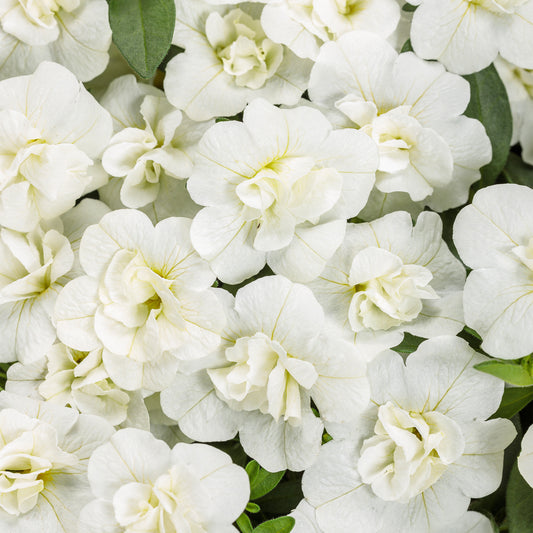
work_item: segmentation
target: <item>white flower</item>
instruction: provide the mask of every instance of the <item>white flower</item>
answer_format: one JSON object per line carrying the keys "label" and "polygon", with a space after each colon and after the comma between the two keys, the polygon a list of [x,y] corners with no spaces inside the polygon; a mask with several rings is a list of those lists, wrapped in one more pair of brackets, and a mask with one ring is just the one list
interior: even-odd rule
{"label": "white flower", "polygon": [[[247,453],[272,473],[283,469],[300,470],[307,468],[317,456],[323,428],[322,419],[340,421],[351,419],[368,404],[368,389],[363,358],[349,343],[322,335],[324,323],[323,311],[309,289],[279,276],[270,276],[254,281],[238,291],[234,301],[229,293],[224,293],[227,307],[228,324],[222,336],[225,340],[207,370],[191,375],[178,375],[172,385],[161,393],[161,404],[165,414],[178,422],[186,435],[197,440],[212,441],[231,439],[239,431],[240,442]],[[311,399],[319,410],[321,418],[316,418],[311,409]]]}
{"label": "white flower", "polygon": [[321,45],[325,42],[338,39],[342,35],[353,30],[366,30],[386,38],[392,34],[396,28],[400,19],[400,10],[397,0],[279,0],[265,1],[266,5],[263,11],[261,19],[266,33],[273,41],[285,44],[300,57],[316,59]]}
{"label": "white flower", "polygon": [[194,218],[191,231],[191,241],[202,257],[208,260],[215,273],[225,283],[238,283],[260,271],[266,261],[276,273],[285,275],[295,281],[309,281],[318,275],[343,238],[346,218],[356,215],[364,206],[373,183],[377,161],[376,146],[366,135],[355,131],[332,131],[332,126],[319,111],[305,106],[289,109],[279,109],[262,99],[256,99],[245,109],[243,123],[231,121],[216,124],[208,130],[200,142],[194,170],[188,182],[188,189],[194,201],[206,207]]}
{"label": "white flower", "polygon": [[401,356],[393,352],[384,352],[368,365],[372,407],[351,424],[333,424],[326,427],[335,440],[324,445],[316,463],[303,474],[303,490],[306,498],[315,509],[316,520],[325,533],[360,529],[368,532],[423,533],[431,531],[468,531],[462,528],[472,519],[463,517],[471,498],[480,498],[496,490],[501,481],[504,448],[511,443],[517,433],[508,419],[485,420],[499,407],[504,387],[503,381],[475,370],[474,365],[487,359],[473,351],[464,340],[453,337],[436,337],[422,343],[404,362]]}
{"label": "white flower", "polygon": [[17,363],[9,368],[5,387],[7,391],[64,406],[71,407],[82,413],[100,416],[112,424],[148,429],[149,425],[148,413],[140,393],[121,390],[110,378],[102,362],[102,348],[86,352],[75,350],[61,343],[55,343],[46,353],[44,358],[28,364]]}
{"label": "white flower", "polygon": [[463,328],[462,293],[465,277],[465,270],[461,263],[453,256],[442,239],[442,223],[437,213],[423,212],[414,227],[408,212],[396,212],[369,223],[348,224],[345,239],[320,276],[309,285],[326,312],[326,316],[341,330],[343,335],[360,345],[369,357],[382,349],[400,344],[404,331],[427,338],[444,334],[456,334]]}
{"label": "white flower", "polygon": [[0,528],[11,533],[25,533],[44,530],[48,533],[63,533],[67,531],[76,531],[80,509],[92,499],[87,479],[87,462],[92,451],[98,446],[107,441],[113,432],[112,426],[99,418],[86,415],[78,415],[74,410],[55,407],[2,391],[0,395],[0,430],[2,437],[0,445]]}
{"label": "white flower", "polygon": [[98,221],[102,214],[108,210],[102,203],[95,200],[84,200],[61,219],[56,219],[38,226],[30,233],[22,233],[5,228],[0,228],[0,322],[0,333],[2,340],[0,351],[0,361],[19,361],[26,363],[39,359],[53,343],[56,337],[56,332],[51,317],[58,292],[71,279],[79,274],[77,253],[79,235],[90,224]]}
{"label": "white flower", "polygon": [[0,225],[19,231],[30,231],[35,228],[41,219],[47,220],[61,215],[73,207],[76,200],[90,187],[92,178],[90,168],[94,159],[99,157],[111,134],[111,120],[108,113],[93,98],[67,69],[56,64],[46,62],[41,64],[33,75],[16,77],[0,82],[0,148],[2,155],[0,159]]}
{"label": "white flower", "polygon": [[315,509],[309,504],[307,500],[303,499],[289,515],[295,519],[295,525],[291,533],[323,533],[322,529],[320,529],[316,521],[315,513]]}
{"label": "white flower", "polygon": [[196,145],[202,135],[214,122],[196,123],[183,116],[181,112],[169,104],[163,92],[148,85],[137,83],[133,75],[126,75],[113,81],[100,102],[110,112],[113,118],[116,131],[102,157],[102,163],[105,170],[113,176],[124,177],[119,197],[126,207],[142,207],[157,201],[164,177],[179,180],[189,177],[192,171],[192,159]]}
{"label": "white flower", "polygon": [[411,30],[411,40],[415,53],[425,59],[437,59],[451,71],[461,74],[469,74],[483,69],[495,60],[498,52],[507,60],[523,68],[533,68],[533,33],[530,27],[533,22],[533,0],[408,0],[411,4],[419,6],[414,13]]}
{"label": "white flower", "polygon": [[473,269],[467,278],[464,290],[464,302],[465,322],[483,338],[482,349],[490,355],[508,359],[513,359],[529,355],[533,350],[533,333],[529,325],[533,319],[533,191],[527,187],[511,184],[501,184],[482,189],[476,193],[471,205],[464,208],[457,216],[454,226],[454,242],[464,263]]}
{"label": "white flower", "polygon": [[204,356],[217,347],[220,341],[219,333],[224,325],[223,311],[214,293],[208,290],[216,278],[207,265],[194,251],[189,238],[190,220],[183,218],[167,218],[154,228],[147,216],[136,210],[120,210],[106,214],[98,224],[88,228],[83,235],[80,250],[81,264],[88,275],[77,278],[65,286],[58,298],[55,309],[58,339],[77,350],[90,351],[103,347],[103,361],[105,369],[116,384],[128,390],[140,389],[159,390],[171,381],[179,360],[193,360]]}
{"label": "white flower", "polygon": [[358,128],[374,139],[379,148],[379,163],[374,193],[371,197],[371,205],[361,214],[366,220],[375,218],[400,207],[386,204],[398,198],[403,202],[403,210],[420,211],[426,205],[439,212],[466,203],[470,185],[480,177],[479,168],[491,161],[491,144],[480,122],[461,115],[467,107],[470,93],[468,83],[460,77],[446,72],[442,65],[435,62],[426,62],[411,53],[398,54],[386,41],[375,35],[365,32],[350,32],[335,42],[326,43],[321,50],[311,74],[309,93],[312,100],[325,107],[325,113],[338,128]]}
{"label": "white flower", "polygon": [[309,61],[300,59],[281,45],[273,42],[265,34],[259,19],[260,11],[244,5],[215,7],[200,0],[184,0],[176,3],[176,22],[173,43],[186,49],[184,53],[179,54],[168,63],[164,84],[166,95],[171,103],[184,111],[192,120],[204,120],[217,116],[232,116],[242,111],[246,104],[256,97],[262,97],[273,103],[295,105],[306,88],[311,65]]}
{"label": "white flower", "polygon": [[108,4],[103,0],[4,0],[0,8],[0,79],[32,73],[43,60],[55,61],[67,67],[82,81],[88,81],[103,72],[109,60],[108,50],[111,43],[111,31],[108,20]]}
{"label": "white flower", "polygon": [[244,469],[232,463],[231,457],[215,448],[201,444],[191,444],[179,443],[171,449],[148,432],[132,429],[124,429],[116,433],[109,442],[95,450],[89,462],[89,479],[93,493],[97,498],[83,509],[80,518],[82,532],[104,533],[109,531],[139,533],[179,533],[187,531],[199,533],[237,532],[232,524],[244,510],[250,494],[248,477]]}
{"label": "white flower", "polygon": [[529,485],[533,487],[533,426],[531,426],[524,435],[522,441],[520,454],[518,457],[517,462],[520,473]]}

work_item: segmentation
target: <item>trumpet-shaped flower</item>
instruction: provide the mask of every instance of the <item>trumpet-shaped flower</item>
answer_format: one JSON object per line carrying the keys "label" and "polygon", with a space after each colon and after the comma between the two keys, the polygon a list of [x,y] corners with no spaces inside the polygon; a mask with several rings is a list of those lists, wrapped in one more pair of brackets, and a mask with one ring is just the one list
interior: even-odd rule
{"label": "trumpet-shaped flower", "polygon": [[208,130],[200,142],[195,168],[188,182],[188,189],[194,201],[205,207],[194,218],[191,230],[191,240],[201,256],[208,260],[215,273],[223,282],[238,283],[260,271],[266,261],[274,271],[296,281],[307,281],[317,276],[343,239],[346,219],[356,215],[365,205],[373,183],[377,161],[376,146],[366,135],[355,131],[332,131],[332,126],[319,111],[308,107],[280,109],[258,98],[245,109],[244,122],[225,122],[216,124]]}
{"label": "trumpet-shaped flower", "polygon": [[31,76],[21,76],[0,82],[0,148],[2,155],[0,162],[1,175],[0,184],[0,225],[19,231],[25,232],[33,230],[42,219],[47,220],[60,216],[74,206],[75,201],[91,186],[91,168],[94,159],[100,156],[111,135],[111,117],[84,88],[71,72],[59,65],[44,61]]}
{"label": "trumpet-shaped flower", "polygon": [[373,533],[394,531],[400,533],[426,533],[430,531],[466,531],[465,525],[477,521],[475,516],[464,517],[471,498],[483,497],[496,490],[501,481],[504,448],[511,443],[516,434],[513,424],[507,419],[486,420],[499,406],[504,386],[503,381],[475,370],[474,365],[487,359],[472,350],[465,341],[454,337],[436,337],[422,343],[404,362],[401,356],[393,352],[384,352],[369,364],[372,407],[352,424],[327,426],[334,440],[323,446],[317,462],[303,474],[303,494],[314,508],[318,526],[326,533],[359,529]]}
{"label": "trumpet-shaped flower", "polygon": [[183,218],[167,218],[154,228],[147,216],[135,210],[120,210],[106,214],[98,224],[88,228],[83,235],[80,250],[81,263],[87,275],[79,277],[67,284],[58,297],[55,308],[58,339],[77,350],[90,351],[103,347],[102,360],[107,373],[116,384],[128,390],[140,389],[159,390],[171,381],[180,360],[193,360],[204,356],[217,347],[220,341],[220,332],[224,324],[223,310],[215,295],[209,288],[216,278],[207,265],[194,251],[189,238],[190,220]]}
{"label": "trumpet-shaped flower", "polygon": [[274,42],[266,36],[259,18],[260,11],[240,4],[236,7],[229,5],[215,7],[201,0],[185,0],[176,3],[176,22],[173,43],[186,48],[185,53],[179,54],[168,63],[164,83],[166,95],[171,103],[186,113],[192,120],[204,120],[223,115],[232,116],[242,111],[246,104],[256,97],[266,98],[269,102],[295,105],[307,87],[311,63],[296,56],[280,44]]}
{"label": "trumpet-shaped flower", "polygon": [[533,333],[529,325],[533,317],[533,191],[528,187],[511,184],[502,184],[485,188],[477,192],[471,204],[463,209],[457,216],[454,226],[454,242],[464,263],[473,269],[467,278],[464,290],[464,308],[466,324],[478,332],[483,340],[482,347],[489,355],[511,359],[529,355],[533,350]]}
{"label": "trumpet-shaped flower", "polygon": [[[182,431],[191,438],[202,441],[230,440],[239,431],[240,441],[246,452],[268,470],[274,472],[284,469],[303,470],[312,464],[320,446],[324,420],[344,421],[352,418],[368,404],[368,391],[364,359],[348,342],[324,336],[324,313],[309,289],[279,276],[271,276],[256,280],[238,291],[234,301],[229,293],[223,293],[227,308],[228,324],[223,335],[224,341],[206,369],[191,375],[178,375],[170,387],[161,393],[161,404],[165,414],[179,423]],[[318,408],[321,418],[316,418],[311,409],[311,399]]]}
{"label": "trumpet-shaped flower", "polygon": [[65,66],[82,81],[91,80],[104,70],[109,60],[108,50],[111,44],[111,31],[108,20],[108,4],[103,0],[7,0],[2,2],[0,9],[0,79],[32,73],[42,61],[55,61]]}
{"label": "trumpet-shaped flower", "polygon": [[321,45],[325,42],[338,39],[342,35],[353,30],[366,30],[385,38],[390,36],[396,28],[400,19],[400,9],[397,0],[280,0],[268,1],[264,0],[265,6],[261,19],[266,33],[273,41],[284,44],[300,57],[316,59]]}
{"label": "trumpet-shaped flower", "polygon": [[453,256],[442,239],[442,223],[437,213],[423,212],[414,227],[408,212],[396,212],[369,223],[348,224],[345,240],[327,264],[321,275],[309,285],[324,308],[329,319],[348,338],[365,348],[369,357],[382,349],[400,344],[404,330],[415,335],[428,338],[436,335],[456,334],[463,328],[462,293],[465,277],[465,270],[461,263]]}
{"label": "trumpet-shaped flower", "polygon": [[367,220],[397,209],[421,210],[426,204],[438,212],[466,203],[470,185],[480,177],[479,168],[491,161],[491,144],[480,121],[463,116],[469,100],[469,85],[463,78],[446,72],[443,66],[435,62],[424,61],[411,53],[398,54],[384,39],[367,32],[352,32],[323,46],[311,74],[309,93],[312,100],[323,106],[326,114],[338,128],[358,128],[374,139],[379,149],[379,161],[375,187],[369,207],[362,215]]}
{"label": "trumpet-shaped flower", "polygon": [[82,507],[92,499],[87,478],[87,461],[93,450],[108,440],[113,432],[112,426],[98,417],[79,415],[74,410],[56,407],[2,391],[0,395],[0,429],[2,436],[0,447],[0,528],[11,533],[25,533],[44,530],[48,533],[63,533],[67,531],[76,531],[79,513]]}
{"label": "trumpet-shaped flower", "polygon": [[112,176],[124,178],[120,192],[120,200],[126,207],[139,208],[157,202],[163,181],[172,179],[181,180],[189,177],[193,169],[192,159],[196,145],[203,134],[213,122],[197,123],[183,116],[181,112],[169,104],[163,92],[149,85],[137,83],[133,75],[126,75],[113,81],[101,101],[102,105],[110,111],[114,121],[115,133],[103,155],[102,162],[104,169]]}
{"label": "trumpet-shaped flower", "polygon": [[77,254],[79,236],[88,225],[96,222],[108,210],[102,203],[95,200],[85,200],[61,219],[57,219],[44,223],[28,233],[22,233],[5,228],[0,228],[0,322],[0,332],[2,339],[0,350],[0,360],[4,362],[17,360],[26,363],[40,359],[56,339],[56,331],[51,319],[57,295],[63,285],[79,273]]}
{"label": "trumpet-shaped flower", "polygon": [[73,408],[83,413],[102,417],[113,425],[133,426],[146,430],[149,426],[148,413],[140,392],[131,392],[122,390],[110,378],[103,364],[102,357],[102,348],[86,352],[75,350],[61,343],[56,343],[46,353],[44,358],[28,364],[17,363],[9,368],[5,389],[9,392]]}
{"label": "trumpet-shaped flower", "polygon": [[495,60],[499,52],[503,58],[523,68],[533,68],[533,34],[530,29],[533,22],[533,0],[408,0],[411,4],[419,6],[414,13],[411,30],[411,40],[415,53],[425,59],[436,59],[445,65],[448,70],[461,74],[469,74],[483,69]]}
{"label": "trumpet-shaped flower", "polygon": [[96,449],[89,462],[89,479],[95,499],[81,511],[81,532],[104,533],[108,531],[146,533],[178,533],[187,531],[200,533],[237,532],[232,524],[244,510],[249,498],[250,490],[248,477],[244,469],[234,464],[226,453],[208,445],[179,443],[171,449],[148,432],[135,429],[125,429],[117,432],[108,443]]}

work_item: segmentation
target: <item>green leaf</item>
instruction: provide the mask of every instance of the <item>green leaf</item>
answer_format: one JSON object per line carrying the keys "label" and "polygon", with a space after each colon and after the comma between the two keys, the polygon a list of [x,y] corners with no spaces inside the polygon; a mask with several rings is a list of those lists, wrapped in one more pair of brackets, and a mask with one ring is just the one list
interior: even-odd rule
{"label": "green leaf", "polygon": [[250,480],[250,487],[251,491],[250,500],[255,500],[262,497],[270,492],[279,484],[285,473],[285,471],[275,472],[277,473],[271,473],[260,467],[256,461],[252,461],[245,466]]}
{"label": "green leaf", "polygon": [[514,388],[509,388],[505,389],[501,403],[498,409],[490,418],[511,418],[520,411],[533,400],[533,385],[532,387]]}
{"label": "green leaf", "polygon": [[267,521],[261,524],[254,529],[252,533],[289,533],[293,528],[295,524],[295,519],[287,516],[288,517],[282,517]]}
{"label": "green leaf", "polygon": [[250,513],[255,514],[259,512],[260,512],[261,509],[260,506],[255,503],[251,502],[249,502],[246,506],[245,510]]}
{"label": "green leaf", "polygon": [[400,53],[411,52],[413,52],[412,44],[410,39],[408,39],[401,48]]}
{"label": "green leaf", "polygon": [[494,376],[516,386],[525,387],[533,385],[533,379],[530,368],[531,366],[531,361],[530,356],[517,360],[507,360],[493,359],[489,361],[485,361],[474,366],[476,369]]}
{"label": "green leaf", "polygon": [[512,117],[507,92],[494,66],[490,66],[476,73],[464,76],[470,85],[471,91],[470,102],[465,112],[466,116],[478,119],[484,126],[491,142],[493,154],[492,161],[480,169],[482,176],[481,183],[482,187],[493,184],[504,167],[509,154],[512,131]]}
{"label": "green leaf", "polygon": [[303,498],[303,495],[301,485],[301,474],[295,478],[296,479],[281,482],[277,487],[275,491],[272,491],[260,499],[257,503],[260,505],[263,512],[275,515],[288,514],[294,509]]}
{"label": "green leaf", "polygon": [[171,45],[175,22],[175,7],[174,0],[109,0],[109,19],[113,35],[113,40],[131,67],[143,78],[149,78],[153,76],[158,66],[164,59]]}
{"label": "green leaf", "polygon": [[529,165],[523,161],[521,157],[516,154],[511,152],[508,159],[505,167],[502,173],[506,180],[511,183],[533,187],[533,166]]}
{"label": "green leaf", "polygon": [[405,332],[403,341],[398,345],[392,348],[395,351],[401,354],[410,354],[416,350],[422,341],[426,340],[424,339]]}
{"label": "green leaf", "polygon": [[531,533],[533,521],[533,490],[522,477],[519,471],[516,462],[510,474],[506,495],[507,505],[506,504],[509,533]]}
{"label": "green leaf", "polygon": [[235,523],[239,529],[242,533],[253,533],[253,527],[249,518],[246,514],[242,513],[237,519]]}

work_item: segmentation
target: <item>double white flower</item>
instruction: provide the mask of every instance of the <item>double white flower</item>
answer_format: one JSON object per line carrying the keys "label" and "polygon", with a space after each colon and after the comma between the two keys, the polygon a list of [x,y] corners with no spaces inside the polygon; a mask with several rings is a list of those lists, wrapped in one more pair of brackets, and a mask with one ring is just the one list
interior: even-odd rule
{"label": "double white flower", "polygon": [[476,522],[475,516],[464,516],[471,498],[482,497],[494,491],[501,482],[504,448],[514,439],[516,432],[512,423],[505,419],[486,420],[499,406],[504,386],[503,381],[475,370],[474,365],[487,359],[472,350],[463,340],[453,337],[436,337],[424,342],[403,362],[401,356],[393,352],[383,352],[369,366],[372,407],[352,424],[327,424],[327,430],[335,439],[323,446],[317,462],[303,474],[303,494],[315,508],[318,525],[325,533],[347,531],[347,527],[373,532],[423,533],[429,531],[452,531],[455,522],[463,517],[463,525]]}
{"label": "double white flower", "polygon": [[95,450],[89,462],[89,479],[93,493],[97,498],[83,509],[81,515],[81,532],[86,533],[105,533],[111,531],[143,533],[163,532],[168,533],[236,533],[237,529],[231,525],[244,510],[249,498],[250,490],[248,477],[244,469],[232,463],[231,457],[215,448],[201,444],[178,443],[172,449],[148,432],[132,429],[125,429],[116,433],[109,442]]}
{"label": "double white flower", "polygon": [[319,111],[303,106],[292,109],[279,109],[262,99],[256,99],[245,110],[243,123],[231,121],[216,124],[206,132],[199,145],[196,164],[188,183],[188,189],[194,201],[205,206],[192,221],[191,238],[195,248],[208,261],[219,278],[226,283],[238,283],[259,272],[266,262],[274,271],[296,281],[308,281],[317,276],[343,239],[346,219],[356,215],[364,207],[373,184],[377,160],[376,146],[367,136],[354,130],[336,131]]}
{"label": "double white flower", "polygon": [[483,339],[482,347],[488,354],[502,358],[514,359],[528,355],[533,351],[533,333],[530,327],[533,316],[533,194],[532,188],[511,184],[502,184],[484,188],[477,192],[471,204],[463,209],[457,216],[454,226],[454,242],[464,263],[473,269],[467,278],[464,290],[464,307],[466,324],[477,331]]}
{"label": "double white flower", "polygon": [[67,285],[59,295],[55,310],[58,337],[66,344],[79,351],[89,351],[104,347],[102,357],[106,371],[115,383],[128,390],[140,389],[159,390],[171,381],[179,362],[201,358],[217,347],[220,341],[220,332],[224,324],[223,310],[214,293],[208,290],[216,278],[207,265],[194,251],[189,238],[190,220],[183,218],[167,218],[154,228],[147,216],[136,210],[119,210],[108,214],[96,225],[89,227],[83,235],[80,250],[81,264],[88,275],[78,277]]}
{"label": "double white flower", "polygon": [[349,32],[335,42],[326,43],[321,49],[310,78],[309,93],[312,100],[324,107],[324,111],[337,127],[359,129],[375,140],[379,148],[379,162],[375,190],[362,216],[367,220],[398,209],[419,211],[426,205],[439,212],[466,203],[470,185],[480,177],[479,168],[491,161],[491,144],[481,123],[462,115],[468,104],[470,93],[468,84],[463,78],[446,72],[443,66],[435,62],[426,62],[411,53],[398,54],[384,39],[367,32]]}
{"label": "double white flower", "polygon": [[[246,452],[268,470],[274,472],[284,469],[303,470],[312,464],[320,447],[324,420],[342,421],[352,419],[367,405],[369,393],[364,360],[351,344],[324,335],[324,313],[309,289],[279,276],[270,276],[254,281],[238,291],[234,300],[227,291],[221,295],[225,300],[228,323],[223,334],[224,341],[207,370],[191,375],[178,375],[172,385],[160,394],[164,413],[178,422],[182,431],[191,438],[202,441],[229,440],[238,432],[240,441]],[[316,417],[311,408],[311,399],[319,410],[321,418]]]}
{"label": "double white flower", "polygon": [[0,7],[0,78],[6,78],[23,74],[30,74],[45,60],[55,61],[67,67],[82,81],[91,80],[104,70],[109,60],[108,50],[111,44],[111,31],[108,20],[108,6],[104,0],[4,0]]}
{"label": "double white flower", "polygon": [[327,317],[336,328],[340,328],[340,333],[360,346],[369,358],[383,349],[399,344],[402,340],[404,331],[427,338],[437,335],[456,334],[463,328],[462,293],[465,277],[464,267],[451,253],[442,239],[442,223],[437,213],[423,212],[414,227],[408,212],[395,212],[369,223],[348,224],[345,239],[320,276],[309,285],[327,313]]}
{"label": "double white flower", "polygon": [[169,101],[188,115],[192,120],[205,120],[217,116],[232,116],[242,111],[246,104],[256,97],[262,97],[273,103],[295,105],[307,86],[311,63],[296,56],[282,45],[275,43],[266,36],[260,20],[260,6],[251,6],[246,4],[213,6],[201,0],[184,0],[176,3],[176,21],[173,43],[186,49],[184,53],[178,55],[167,64],[164,86]]}

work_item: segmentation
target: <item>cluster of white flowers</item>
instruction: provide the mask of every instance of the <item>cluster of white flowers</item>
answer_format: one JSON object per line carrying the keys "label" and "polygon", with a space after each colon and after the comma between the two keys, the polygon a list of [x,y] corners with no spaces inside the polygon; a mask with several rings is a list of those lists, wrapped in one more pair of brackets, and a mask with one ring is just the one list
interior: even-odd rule
{"label": "cluster of white flowers", "polygon": [[[252,474],[242,467],[250,460],[269,473],[292,470],[304,496],[291,513],[296,533],[493,533],[489,517],[469,509],[471,500],[492,494],[502,481],[504,451],[518,434],[512,422],[498,416],[505,382],[474,367],[490,361],[520,359],[533,353],[533,189],[509,182],[478,188],[483,167],[492,162],[494,145],[481,121],[465,115],[472,95],[465,77],[494,63],[508,91],[514,122],[512,144],[521,143],[523,161],[533,164],[533,0],[336,0],[176,0],[173,44],[182,49],[167,62],[164,80],[143,81],[108,64],[112,37],[106,0],[0,0],[0,363],[9,369],[0,399],[0,531],[8,533],[221,533],[250,532],[238,519],[259,506],[250,503]],[[533,429],[526,431],[517,467],[533,487]],[[453,208],[458,212],[451,235],[440,214]],[[480,339],[476,350],[458,335],[466,330]],[[228,455],[224,440],[237,446],[247,460]],[[103,73],[104,92],[84,85]]]}

